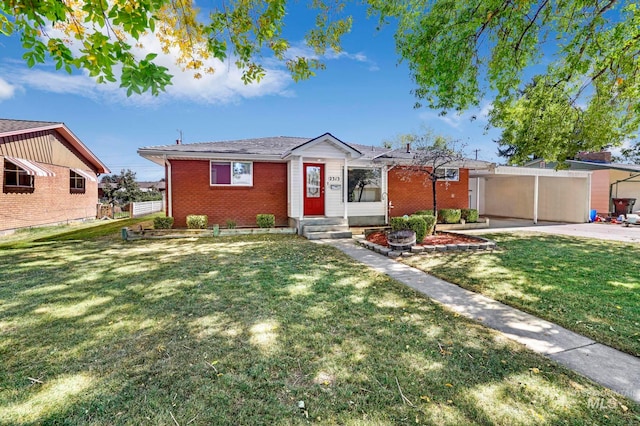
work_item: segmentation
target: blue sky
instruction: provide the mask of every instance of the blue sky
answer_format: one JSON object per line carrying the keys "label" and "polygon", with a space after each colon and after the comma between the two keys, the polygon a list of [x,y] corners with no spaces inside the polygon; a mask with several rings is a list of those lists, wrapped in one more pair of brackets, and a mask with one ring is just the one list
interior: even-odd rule
{"label": "blue sky", "polygon": [[[269,72],[262,83],[246,86],[240,81],[238,72],[227,66],[218,67],[215,75],[198,80],[174,67],[169,57],[163,58],[174,74],[174,85],[157,98],[148,95],[127,97],[124,91],[115,85],[97,85],[83,71],[69,75],[48,64],[29,69],[24,63],[18,37],[0,37],[0,118],[63,122],[116,174],[122,169],[132,169],[140,180],[156,180],[163,177],[163,169],[137,155],[136,150],[144,146],[173,144],[182,130],[184,143],[229,140],[255,137],[278,136],[314,137],[327,132],[346,142],[377,145],[404,133],[420,132],[424,126],[463,142],[469,157],[483,160],[501,162],[494,141],[499,134],[495,129],[486,135],[484,129],[489,101],[483,102],[479,108],[457,115],[439,116],[437,111],[413,108],[416,99],[410,93],[413,86],[406,65],[399,63],[394,47],[392,26],[376,31],[376,20],[366,18],[362,10],[355,9],[353,31],[343,39],[343,53],[324,56],[327,68],[309,80],[294,83],[279,64],[267,62]],[[305,22],[296,16],[301,10],[293,10],[290,15],[286,32],[295,49],[307,50],[302,41],[302,30],[291,22]],[[143,40],[146,50],[154,51],[154,40]]]}

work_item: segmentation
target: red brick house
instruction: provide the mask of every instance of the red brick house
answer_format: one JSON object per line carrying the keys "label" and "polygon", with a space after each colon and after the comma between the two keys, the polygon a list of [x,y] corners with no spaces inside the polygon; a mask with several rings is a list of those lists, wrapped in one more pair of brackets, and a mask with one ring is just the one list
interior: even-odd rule
{"label": "red brick house", "polygon": [[[416,173],[416,178],[407,181],[401,164],[410,164],[410,156],[403,150],[346,143],[327,133],[316,138],[277,137],[218,142],[167,145],[140,148],[138,152],[141,156],[165,167],[167,191],[167,214],[174,217],[176,227],[186,227],[186,216],[190,214],[208,214],[209,223],[224,226],[227,220],[232,220],[239,226],[255,226],[257,213],[275,214],[277,226],[294,226],[300,230],[307,220],[313,218],[332,218],[343,224],[353,226],[387,224],[390,216],[399,216],[432,207],[431,186],[424,186],[424,178]],[[449,165],[448,179],[438,183],[438,208],[468,208],[468,169],[488,168],[490,163],[467,160],[458,164]]]}
{"label": "red brick house", "polygon": [[0,232],[22,228],[96,217],[98,175],[110,171],[63,123],[0,119],[0,175],[2,179],[2,190],[0,194]]}

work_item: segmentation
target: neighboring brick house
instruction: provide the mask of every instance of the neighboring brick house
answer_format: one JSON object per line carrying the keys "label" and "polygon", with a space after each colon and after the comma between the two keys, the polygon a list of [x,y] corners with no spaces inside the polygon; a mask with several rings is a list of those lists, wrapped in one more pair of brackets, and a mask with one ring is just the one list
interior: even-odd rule
{"label": "neighboring brick house", "polygon": [[[348,221],[350,226],[388,224],[389,217],[410,214],[418,210],[433,208],[431,184],[425,186],[423,175],[409,180],[401,172],[402,164],[411,164],[406,151],[346,143],[327,133],[316,138],[277,137],[218,142],[167,145],[140,148],[138,152],[141,156],[165,167],[165,179],[167,187],[167,214],[174,217],[176,227],[186,227],[186,216],[190,214],[206,214],[210,223],[224,225],[229,219],[241,226],[255,226],[257,213],[275,214],[276,225],[299,227],[305,218],[313,217],[340,218]],[[450,179],[438,183],[438,205],[442,208],[469,208],[468,168],[487,169],[492,163],[472,160],[446,166],[451,169]]]}
{"label": "neighboring brick house", "polygon": [[0,119],[0,175],[2,179],[2,191],[0,195],[0,232],[22,228],[92,218],[96,216],[98,174],[111,172],[63,123]]}

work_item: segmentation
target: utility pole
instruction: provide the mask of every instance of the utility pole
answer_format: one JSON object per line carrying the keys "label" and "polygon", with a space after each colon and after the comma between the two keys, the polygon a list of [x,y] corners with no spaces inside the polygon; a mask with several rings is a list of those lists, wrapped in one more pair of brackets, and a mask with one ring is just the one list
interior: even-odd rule
{"label": "utility pole", "polygon": [[475,153],[475,160],[478,160],[478,151],[479,153],[480,149],[475,149],[473,150]]}

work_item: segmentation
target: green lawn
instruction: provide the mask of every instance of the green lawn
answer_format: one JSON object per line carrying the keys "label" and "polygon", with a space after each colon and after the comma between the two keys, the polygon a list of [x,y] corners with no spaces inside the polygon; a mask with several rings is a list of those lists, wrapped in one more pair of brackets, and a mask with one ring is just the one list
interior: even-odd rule
{"label": "green lawn", "polygon": [[64,225],[47,226],[21,229],[12,234],[0,236],[0,249],[12,248],[28,246],[32,246],[36,243],[44,243],[56,241],[84,240],[93,238],[106,237],[111,239],[119,237],[121,228],[126,227],[130,227],[143,224],[148,226],[152,226],[153,218],[157,216],[164,216],[164,213],[156,213],[151,215],[138,218],[110,220],[93,220],[86,222],[80,222]]}
{"label": "green lawn", "polygon": [[461,254],[441,256],[424,256],[407,259],[406,263],[464,287],[523,310],[636,356],[640,356],[640,246],[635,244],[529,233],[501,234],[484,235],[496,241],[503,250],[471,256]]}
{"label": "green lawn", "polygon": [[111,424],[188,425],[321,424],[366,425],[426,424],[449,425],[474,424],[532,425],[629,424],[640,421],[639,406],[470,321],[448,311],[382,275],[370,271],[334,249],[293,236],[253,236],[192,240],[118,241],[117,234],[112,238],[29,245],[0,251],[0,424]]}

